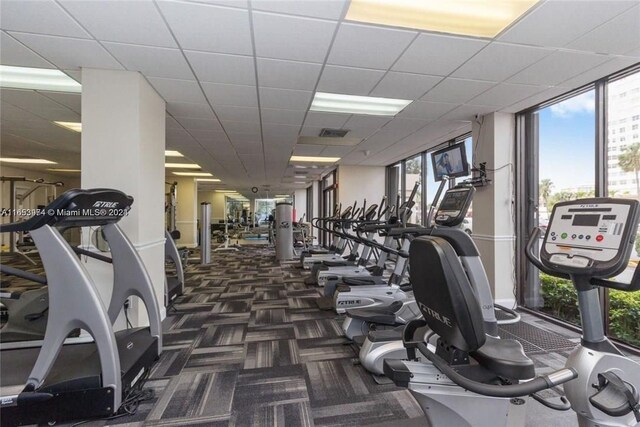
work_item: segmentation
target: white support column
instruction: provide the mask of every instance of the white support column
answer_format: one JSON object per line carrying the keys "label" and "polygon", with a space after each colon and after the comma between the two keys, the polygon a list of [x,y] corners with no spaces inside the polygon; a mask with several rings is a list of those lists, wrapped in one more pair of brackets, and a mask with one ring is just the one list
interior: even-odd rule
{"label": "white support column", "polygon": [[[133,197],[134,201],[131,212],[119,224],[139,252],[154,285],[155,292],[165,318],[164,305],[164,196],[165,102],[138,72],[89,69],[82,69],[82,145],[81,149],[82,169],[81,183],[84,188],[108,187],[120,190]],[[111,294],[112,280],[109,267],[88,261],[87,266],[103,296],[107,297]],[[145,309],[135,301],[129,317],[134,326],[147,323]]]}
{"label": "white support column", "polygon": [[473,200],[473,238],[480,251],[483,263],[491,284],[495,301],[500,304],[511,307],[515,301],[515,260],[514,187],[515,115],[506,113],[492,113],[480,118],[479,122],[474,122],[472,132],[473,146],[477,148],[474,159],[476,165],[485,161],[488,170],[494,170],[487,175],[493,181],[487,186],[478,188]]}
{"label": "white support column", "polygon": [[178,243],[182,246],[193,248],[197,247],[198,237],[197,221],[198,217],[198,200],[197,183],[193,177],[171,177],[173,181],[178,183],[176,192],[177,194],[177,213],[176,228],[180,231],[181,237]]}

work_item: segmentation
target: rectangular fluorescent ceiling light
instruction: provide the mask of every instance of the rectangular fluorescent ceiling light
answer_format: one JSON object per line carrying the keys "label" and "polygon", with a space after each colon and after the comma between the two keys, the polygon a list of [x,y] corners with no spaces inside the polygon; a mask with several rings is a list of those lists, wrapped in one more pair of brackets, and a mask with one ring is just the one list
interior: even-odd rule
{"label": "rectangular fluorescent ceiling light", "polygon": [[[199,177],[212,177],[212,173],[202,172],[171,172],[175,175],[178,176]],[[218,182],[221,180],[217,179],[216,181],[211,181],[214,182]]]}
{"label": "rectangular fluorescent ceiling light", "polygon": [[198,182],[220,182],[220,180],[219,179],[211,178],[200,178],[195,180]]}
{"label": "rectangular fluorescent ceiling light", "polygon": [[0,87],[19,89],[40,90],[81,93],[81,85],[64,73],[58,70],[20,67],[0,65]]}
{"label": "rectangular fluorescent ceiling light", "polygon": [[72,131],[80,133],[82,129],[82,127],[81,123],[74,122],[70,122],[54,121],[54,124]]}
{"label": "rectangular fluorescent ceiling light", "polygon": [[25,164],[58,164],[55,162],[43,159],[33,158],[0,158],[0,162],[8,163]]}
{"label": "rectangular fluorescent ceiling light", "polygon": [[470,36],[493,38],[531,8],[539,0],[378,0],[352,0],[345,18],[347,20],[368,23]]}
{"label": "rectangular fluorescent ceiling light", "polygon": [[215,190],[215,192],[222,193],[239,194],[237,191],[231,190]]}
{"label": "rectangular fluorescent ceiling light", "polygon": [[79,169],[73,169],[55,168],[48,168],[47,171],[56,172],[75,173],[79,173],[82,171]]}
{"label": "rectangular fluorescent ceiling light", "polygon": [[333,163],[338,161],[341,157],[331,157],[309,156],[299,156],[293,155],[290,159],[291,162],[305,162],[328,163]]}
{"label": "rectangular fluorescent ceiling light", "polygon": [[290,195],[276,195],[273,197],[280,198],[288,198],[292,196]]}
{"label": "rectangular fluorescent ceiling light", "polygon": [[179,151],[173,150],[165,150],[165,157],[185,157]]}
{"label": "rectangular fluorescent ceiling light", "polygon": [[320,92],[316,92],[310,110],[312,111],[368,115],[385,116],[394,116],[412,102],[412,100],[386,98],[348,95]]}
{"label": "rectangular fluorescent ceiling light", "polygon": [[165,163],[165,168],[172,168],[191,169],[201,169],[200,165],[192,163]]}

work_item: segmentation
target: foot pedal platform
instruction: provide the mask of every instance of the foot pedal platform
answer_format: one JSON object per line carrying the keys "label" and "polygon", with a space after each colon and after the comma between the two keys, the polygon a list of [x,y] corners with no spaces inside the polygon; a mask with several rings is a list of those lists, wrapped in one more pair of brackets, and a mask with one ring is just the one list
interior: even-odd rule
{"label": "foot pedal platform", "polygon": [[623,381],[619,376],[612,372],[598,373],[598,384],[594,384],[594,388],[598,391],[589,398],[590,403],[596,408],[608,415],[615,417],[621,417],[633,412],[637,421],[640,422],[640,406],[638,392],[633,386]]}

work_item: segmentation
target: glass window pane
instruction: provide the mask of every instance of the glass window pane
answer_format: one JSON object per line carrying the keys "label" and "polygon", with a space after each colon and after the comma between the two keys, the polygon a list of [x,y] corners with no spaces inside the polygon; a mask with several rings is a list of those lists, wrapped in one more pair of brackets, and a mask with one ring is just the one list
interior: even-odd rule
{"label": "glass window pane", "polygon": [[[607,121],[608,145],[607,150],[608,192],[609,196],[636,199],[640,199],[640,141],[638,137],[638,124],[640,124],[640,73],[636,73],[610,83],[607,92]],[[609,293],[609,333],[614,337],[628,342],[634,345],[640,345],[640,292],[628,293],[612,290]],[[640,259],[640,241],[637,236],[628,268],[615,279],[628,284]]]}
{"label": "glass window pane", "polygon": [[422,184],[420,183],[422,170],[422,160],[421,155],[419,155],[405,161],[405,191],[406,193],[404,199],[408,200],[417,182],[419,185],[414,200],[415,204],[412,209],[412,213],[408,220],[409,223],[422,224]]}
{"label": "glass window pane", "polygon": [[[595,192],[595,92],[592,90],[534,112],[534,124],[537,120],[538,148],[538,209],[535,213],[540,227],[545,230],[547,226],[553,206],[560,201],[594,196]],[[576,290],[570,282],[540,273],[539,277],[525,289],[525,305],[537,309],[575,324],[579,323]]]}
{"label": "glass window pane", "polygon": [[[460,228],[469,234],[472,234],[473,228],[473,201],[472,201],[469,208],[466,216],[462,223],[460,224]],[[467,158],[467,160],[470,165],[470,172],[473,167],[474,163],[473,161],[474,157],[472,138],[470,135],[464,141]],[[468,178],[460,178],[464,180]]]}

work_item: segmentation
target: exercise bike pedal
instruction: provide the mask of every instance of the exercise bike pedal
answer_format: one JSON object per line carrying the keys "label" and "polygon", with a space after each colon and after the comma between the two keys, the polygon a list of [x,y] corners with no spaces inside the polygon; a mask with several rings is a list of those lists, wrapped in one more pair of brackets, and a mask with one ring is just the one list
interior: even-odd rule
{"label": "exercise bike pedal", "polygon": [[598,383],[592,386],[598,391],[593,395],[588,398],[593,406],[609,416],[618,417],[624,416],[632,412],[634,413],[636,420],[640,422],[640,405],[638,391],[630,384],[622,380],[619,376],[612,372],[598,373]]}

